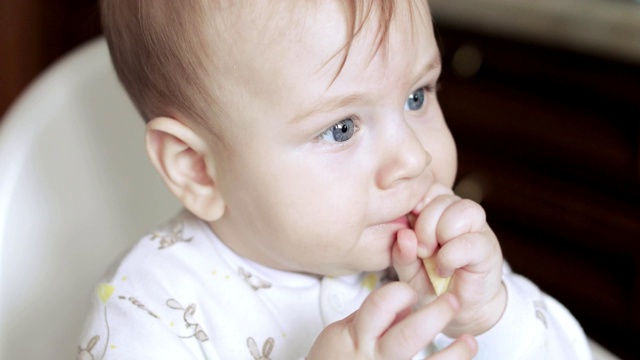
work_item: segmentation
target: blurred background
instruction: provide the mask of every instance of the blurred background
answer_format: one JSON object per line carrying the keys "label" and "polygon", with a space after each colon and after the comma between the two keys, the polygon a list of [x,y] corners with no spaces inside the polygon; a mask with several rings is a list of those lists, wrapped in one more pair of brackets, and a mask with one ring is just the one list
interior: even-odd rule
{"label": "blurred background", "polygon": [[439,97],[444,114],[458,143],[460,164],[457,191],[482,203],[487,212],[488,221],[500,239],[505,257],[515,271],[524,274],[570,309],[589,335],[624,359],[640,359],[637,343],[640,339],[640,2],[619,0],[430,0],[444,62],[444,72]]}
{"label": "blurred background", "polygon": [[[439,99],[459,148],[460,167],[457,192],[482,203],[487,212],[488,220],[500,239],[506,259],[516,271],[530,278],[571,310],[591,337],[624,359],[640,358],[636,343],[640,340],[640,4],[632,0],[431,0],[437,38],[442,50],[444,65]],[[0,119],[17,96],[46,66],[77,45],[100,34],[99,19],[95,0],[0,0]]]}

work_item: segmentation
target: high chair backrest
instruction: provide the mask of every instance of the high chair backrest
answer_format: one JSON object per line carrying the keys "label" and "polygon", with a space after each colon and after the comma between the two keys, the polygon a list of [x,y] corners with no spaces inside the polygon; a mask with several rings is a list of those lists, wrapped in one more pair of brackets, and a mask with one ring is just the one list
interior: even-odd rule
{"label": "high chair backrest", "polygon": [[0,359],[74,359],[77,351],[77,339],[93,287],[110,263],[147,231],[179,211],[180,207],[170,194],[147,159],[144,147],[144,124],[118,82],[110,61],[105,41],[100,38],[82,46],[59,61],[42,74],[21,96],[7,113],[0,125]]}

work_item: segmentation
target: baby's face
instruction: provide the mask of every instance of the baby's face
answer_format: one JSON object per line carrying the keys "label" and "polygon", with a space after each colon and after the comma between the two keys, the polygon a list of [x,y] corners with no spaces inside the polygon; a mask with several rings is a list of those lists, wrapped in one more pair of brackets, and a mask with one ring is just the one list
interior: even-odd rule
{"label": "baby's face", "polygon": [[374,13],[354,40],[344,67],[336,78],[344,54],[340,51],[346,39],[345,16],[339,4],[320,0],[316,5],[298,5],[286,11],[267,10],[268,15],[239,14],[232,10],[234,31],[227,29],[227,41],[219,44],[227,57],[219,64],[225,71],[217,75],[224,89],[220,94],[231,117],[219,120],[228,149],[212,145],[216,160],[215,175],[227,206],[222,218],[212,224],[214,231],[236,252],[259,263],[284,270],[329,275],[384,269],[390,265],[391,248],[398,230],[407,227],[405,215],[415,208],[433,183],[439,182],[451,187],[455,176],[456,156],[454,143],[445,123],[434,92],[440,69],[440,60],[426,4],[415,5],[412,21],[406,3],[400,0],[390,27],[388,46],[376,50],[378,31],[378,15]]}

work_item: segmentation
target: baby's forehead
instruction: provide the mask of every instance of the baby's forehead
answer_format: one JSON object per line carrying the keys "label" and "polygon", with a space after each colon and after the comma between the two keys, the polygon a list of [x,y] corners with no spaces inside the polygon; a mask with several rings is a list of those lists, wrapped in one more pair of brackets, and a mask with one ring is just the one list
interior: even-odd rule
{"label": "baby's forehead", "polygon": [[[315,48],[324,48],[333,47],[329,57],[320,59],[324,65],[337,58],[342,62],[341,69],[355,39],[370,36],[374,41],[366,46],[371,52],[371,57],[387,43],[393,22],[400,23],[406,28],[411,28],[415,25],[431,27],[426,1],[409,2],[388,0],[381,1],[373,0],[369,1],[327,0],[309,1],[290,0],[252,1],[234,1],[216,6],[210,26],[213,51],[213,56],[231,59],[240,59],[250,57],[257,57],[292,49],[302,52]],[[234,69],[240,64],[233,64]]]}

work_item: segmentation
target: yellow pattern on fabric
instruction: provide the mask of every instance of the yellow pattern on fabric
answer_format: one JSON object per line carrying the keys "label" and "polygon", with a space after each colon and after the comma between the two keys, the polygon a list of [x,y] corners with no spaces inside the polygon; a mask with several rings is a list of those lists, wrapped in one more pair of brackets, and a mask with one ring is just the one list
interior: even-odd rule
{"label": "yellow pattern on fabric", "polygon": [[115,287],[112,285],[107,283],[103,283],[98,286],[97,290],[97,294],[101,301],[105,304],[111,296],[115,290]]}

